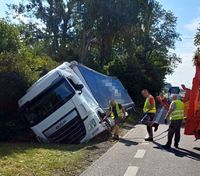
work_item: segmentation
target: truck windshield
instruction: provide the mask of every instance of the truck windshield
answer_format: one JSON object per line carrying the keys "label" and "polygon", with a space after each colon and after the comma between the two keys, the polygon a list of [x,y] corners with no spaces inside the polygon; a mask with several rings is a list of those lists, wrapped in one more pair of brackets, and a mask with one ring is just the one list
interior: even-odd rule
{"label": "truck windshield", "polygon": [[43,120],[63,105],[74,96],[75,92],[68,82],[64,79],[62,79],[60,80],[52,86],[43,92],[35,98],[30,102],[29,102],[27,106],[24,110],[23,114],[26,121],[31,126],[33,126],[37,124]]}

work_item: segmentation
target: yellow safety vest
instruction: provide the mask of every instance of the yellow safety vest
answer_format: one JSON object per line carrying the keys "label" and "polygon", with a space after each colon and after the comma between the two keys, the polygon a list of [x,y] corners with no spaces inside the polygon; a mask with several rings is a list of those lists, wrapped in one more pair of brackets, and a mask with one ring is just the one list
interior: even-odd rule
{"label": "yellow safety vest", "polygon": [[[119,108],[119,104],[117,102],[116,105],[116,111],[118,115],[119,118],[122,118],[123,117],[123,113],[122,109]],[[110,106],[111,114],[111,118],[113,119],[116,117],[114,115],[112,106]]]}
{"label": "yellow safety vest", "polygon": [[151,96],[147,97],[144,104],[143,111],[144,113],[148,112],[146,113],[156,113],[156,107],[155,102],[152,108],[150,110],[150,103],[149,99],[150,101],[150,97]]}
{"label": "yellow safety vest", "polygon": [[183,120],[184,118],[184,103],[183,102],[179,100],[174,100],[176,101],[172,101],[172,104],[174,102],[176,106],[176,109],[171,113],[170,120],[173,120],[171,121],[176,120]]}

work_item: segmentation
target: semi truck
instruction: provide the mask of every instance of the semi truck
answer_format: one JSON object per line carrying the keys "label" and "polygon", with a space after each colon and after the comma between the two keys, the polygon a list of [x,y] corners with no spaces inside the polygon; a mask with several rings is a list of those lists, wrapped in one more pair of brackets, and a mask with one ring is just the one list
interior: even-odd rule
{"label": "semi truck", "polygon": [[77,144],[89,141],[97,135],[106,130],[112,125],[112,119],[102,122],[103,115],[109,107],[109,100],[115,100],[123,105],[127,109],[134,107],[134,103],[130,97],[127,91],[123,86],[120,81],[116,78],[104,75],[74,61],[70,63],[66,62],[51,71],[37,81],[28,89],[26,93],[18,102],[20,114],[27,125],[31,128],[39,142],[44,143],[58,143]]}
{"label": "semi truck", "polygon": [[171,86],[168,91],[168,98],[170,103],[172,100],[173,95],[177,95],[178,97],[178,99],[182,100],[182,97],[181,93],[180,95],[181,91],[180,87],[176,86]]}

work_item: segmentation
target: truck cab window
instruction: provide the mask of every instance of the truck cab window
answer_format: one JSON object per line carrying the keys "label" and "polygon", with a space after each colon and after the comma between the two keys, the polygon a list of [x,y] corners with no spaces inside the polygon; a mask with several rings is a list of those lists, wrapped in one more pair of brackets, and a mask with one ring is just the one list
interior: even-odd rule
{"label": "truck cab window", "polygon": [[62,79],[56,83],[52,86],[39,95],[29,103],[28,108],[24,108],[26,109],[24,113],[25,120],[27,121],[30,126],[34,126],[35,125],[43,120],[52,113],[54,112],[63,105],[74,96],[75,93],[73,89],[67,81],[68,80]]}

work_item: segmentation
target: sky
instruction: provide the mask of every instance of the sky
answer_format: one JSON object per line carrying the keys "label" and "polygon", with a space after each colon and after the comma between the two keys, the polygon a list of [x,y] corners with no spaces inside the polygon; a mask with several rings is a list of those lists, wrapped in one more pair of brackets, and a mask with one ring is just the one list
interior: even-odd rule
{"label": "sky", "polygon": [[[182,58],[182,64],[179,64],[179,65],[175,70],[173,74],[166,77],[166,81],[170,83],[175,86],[180,86],[181,84],[185,84],[186,86],[191,87],[192,85],[192,79],[194,75],[195,69],[192,62],[192,59],[194,55],[196,48],[193,43],[194,43],[194,38],[196,31],[197,28],[200,22],[200,0],[157,0],[163,5],[164,9],[172,11],[177,18],[177,32],[181,34],[182,41],[176,42],[176,48],[174,52],[180,57]],[[0,17],[4,17],[5,16],[5,12],[7,9],[6,4],[13,3],[17,3],[21,1],[22,0],[5,0],[7,1],[0,0]],[[27,0],[23,0],[24,2]]]}
{"label": "sky", "polygon": [[192,80],[194,76],[195,70],[192,61],[196,48],[194,45],[194,37],[196,33],[196,30],[200,23],[200,0],[158,0],[163,6],[165,10],[171,10],[177,18],[177,30],[181,35],[182,41],[180,42],[176,42],[176,47],[175,52],[178,56],[182,58],[182,64],[179,64],[178,68],[175,71],[172,75],[167,76],[167,82],[169,82],[173,85],[177,85],[180,86],[180,84],[184,84],[189,87],[193,86],[192,85]]}

